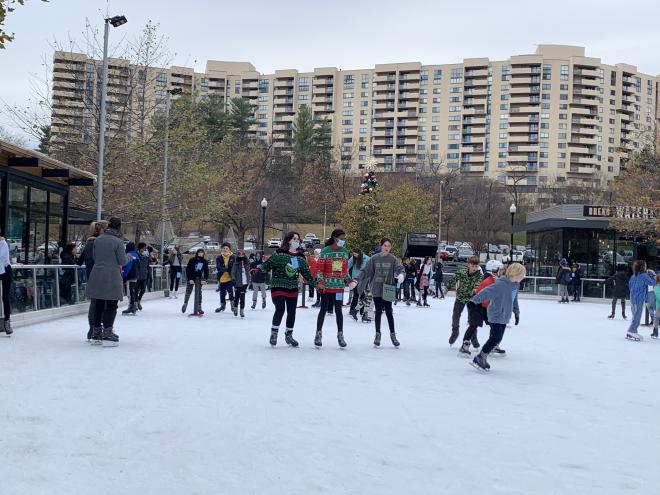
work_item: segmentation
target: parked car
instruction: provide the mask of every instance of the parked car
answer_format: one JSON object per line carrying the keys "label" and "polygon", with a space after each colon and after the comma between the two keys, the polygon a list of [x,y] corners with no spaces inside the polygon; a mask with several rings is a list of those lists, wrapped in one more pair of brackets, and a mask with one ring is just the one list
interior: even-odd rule
{"label": "parked car", "polygon": [[490,254],[501,254],[501,250],[497,245],[493,244],[485,244],[482,249],[484,252],[488,252]]}
{"label": "parked car", "polygon": [[447,260],[454,260],[458,252],[458,248],[454,246],[446,246],[444,250],[447,254]]}
{"label": "parked car", "polygon": [[458,250],[456,257],[457,261],[462,261],[467,262],[470,257],[474,256],[474,252],[472,249],[466,248],[462,248]]}
{"label": "parked car", "polygon": [[320,240],[315,234],[311,233],[307,233],[304,238],[304,241],[310,241],[312,244],[313,245],[309,247],[313,247],[315,245],[320,244]]}
{"label": "parked car", "polygon": [[256,243],[256,236],[252,234],[251,234],[247,236],[246,240],[247,242]]}
{"label": "parked car", "polygon": [[212,242],[211,241],[211,236],[205,235],[202,240],[206,243]]}
{"label": "parked car", "polygon": [[269,248],[277,248],[281,247],[281,242],[282,242],[281,238],[278,238],[274,237],[269,240],[268,245]]}
{"label": "parked car", "polygon": [[511,257],[511,261],[516,262],[523,262],[524,258],[524,253],[521,251],[517,250],[513,250],[512,253]]}

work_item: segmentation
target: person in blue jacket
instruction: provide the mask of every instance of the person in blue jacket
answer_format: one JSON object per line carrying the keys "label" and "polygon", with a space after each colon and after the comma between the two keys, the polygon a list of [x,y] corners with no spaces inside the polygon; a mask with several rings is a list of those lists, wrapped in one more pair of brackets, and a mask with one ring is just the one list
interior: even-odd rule
{"label": "person in blue jacket", "polygon": [[648,285],[655,286],[655,281],[653,271],[649,270],[648,273],[646,262],[642,260],[636,260],[633,264],[633,274],[628,283],[629,284],[630,298],[632,309],[632,320],[629,328],[626,334],[626,338],[631,340],[638,341],[644,340],[638,332],[642,314],[647,299],[648,289]]}
{"label": "person in blue jacket", "polygon": [[137,306],[138,290],[137,283],[139,268],[139,256],[136,250],[135,244],[132,242],[128,242],[125,249],[128,261],[122,270],[122,277],[125,284],[128,283],[129,307],[122,312],[123,315],[135,315],[138,309]]}

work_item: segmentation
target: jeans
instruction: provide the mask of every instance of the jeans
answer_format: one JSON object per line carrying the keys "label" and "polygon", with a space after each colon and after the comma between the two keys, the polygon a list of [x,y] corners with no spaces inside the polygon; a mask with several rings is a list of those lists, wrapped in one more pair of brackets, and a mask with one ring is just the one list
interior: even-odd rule
{"label": "jeans", "polygon": [[460,318],[463,310],[467,304],[461,302],[456,298],[454,305],[452,315],[452,333],[459,331],[460,322]]}
{"label": "jeans", "polygon": [[275,312],[272,321],[272,328],[278,330],[286,309],[287,316],[286,321],[286,326],[287,330],[293,330],[295,322],[297,303],[297,297],[274,296],[272,300],[275,307]]}
{"label": "jeans", "polygon": [[252,282],[253,290],[253,294],[252,299],[253,303],[256,303],[258,297],[258,293],[261,292],[262,296],[262,300],[265,301],[266,299],[266,286],[265,282],[263,283],[256,283]]}
{"label": "jeans", "polygon": [[232,303],[234,299],[234,290],[233,292],[234,285],[234,281],[224,282],[220,283],[220,301],[223,306],[226,302],[227,295],[229,299]]}
{"label": "jeans", "polygon": [[482,352],[487,355],[501,342],[506,328],[506,324],[490,323],[490,334],[489,338],[482,348]]}
{"label": "jeans", "polygon": [[404,298],[410,301],[416,300],[415,287],[415,283],[414,279],[410,278],[411,279],[405,279],[403,284]]}
{"label": "jeans", "polygon": [[94,327],[99,328],[102,324],[105,329],[111,329],[113,326],[117,311],[118,304],[118,300],[109,300],[93,299],[94,309]]}
{"label": "jeans", "polygon": [[648,293],[646,302],[648,310],[650,320],[653,321],[656,313],[656,298],[654,291],[648,292]]}
{"label": "jeans", "polygon": [[195,279],[193,284],[188,283],[186,287],[185,297],[184,300],[184,304],[187,305],[191,294],[194,288],[195,293],[194,298],[194,313],[199,314],[201,310],[202,306],[202,288],[200,279]]}
{"label": "jeans", "polygon": [[[333,293],[324,293],[321,297],[321,305],[317,320],[317,331],[321,331],[324,323],[325,316],[329,308],[334,307],[334,308],[338,333],[343,331],[343,316],[342,311],[343,299],[337,299],[337,294]],[[342,296],[341,292],[339,295]]]}
{"label": "jeans", "polygon": [[240,309],[244,309],[245,307],[245,295],[247,287],[246,286],[243,286],[239,287],[235,287],[234,290],[234,304],[236,307],[240,307]]}
{"label": "jeans", "polygon": [[179,283],[181,279],[181,266],[171,266],[170,271],[170,291],[178,291]]}
{"label": "jeans", "polygon": [[634,304],[633,305],[631,301],[632,309],[632,320],[630,326],[628,330],[629,333],[638,333],[638,328],[640,324],[644,308],[644,303]]}
{"label": "jeans", "polygon": [[381,320],[383,311],[385,311],[386,316],[390,332],[394,332],[395,330],[392,308],[392,302],[386,301],[380,297],[374,297],[375,311],[375,324],[376,332],[381,332]]}

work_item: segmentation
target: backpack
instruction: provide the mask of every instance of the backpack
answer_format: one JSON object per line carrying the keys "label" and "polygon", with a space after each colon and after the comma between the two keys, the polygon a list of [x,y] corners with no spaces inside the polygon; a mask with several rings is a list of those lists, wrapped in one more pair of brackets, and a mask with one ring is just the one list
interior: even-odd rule
{"label": "backpack", "polygon": [[562,276],[562,284],[565,285],[569,285],[571,284],[573,279],[572,278],[571,271],[569,270],[565,270],[564,268],[564,273]]}

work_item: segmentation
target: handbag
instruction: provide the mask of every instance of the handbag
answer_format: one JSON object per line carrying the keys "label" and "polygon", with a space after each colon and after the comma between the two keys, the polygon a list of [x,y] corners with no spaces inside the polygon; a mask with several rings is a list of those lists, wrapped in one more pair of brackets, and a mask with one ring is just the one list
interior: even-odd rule
{"label": "handbag", "polygon": [[[383,283],[383,287],[382,296],[383,300],[389,302],[394,302],[396,299],[396,286],[393,284]],[[384,281],[386,276],[386,275],[381,264],[382,277]]]}

